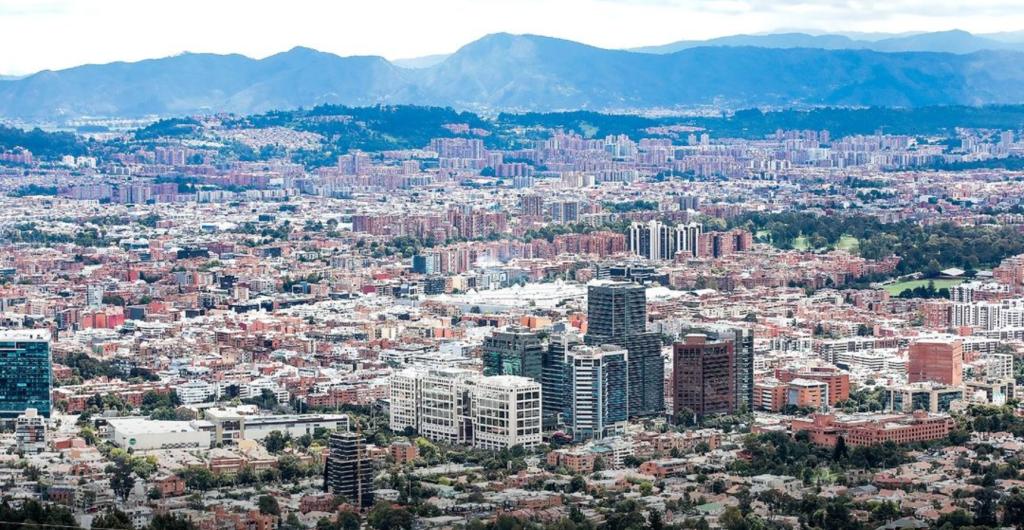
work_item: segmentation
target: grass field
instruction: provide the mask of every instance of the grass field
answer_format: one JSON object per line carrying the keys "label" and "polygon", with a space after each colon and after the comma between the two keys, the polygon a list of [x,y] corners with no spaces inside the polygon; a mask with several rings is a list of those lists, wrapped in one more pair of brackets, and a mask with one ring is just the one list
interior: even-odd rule
{"label": "grass field", "polygon": [[899,295],[903,290],[927,286],[929,281],[934,281],[935,289],[948,288],[960,284],[964,280],[958,279],[937,279],[933,280],[913,280],[900,282],[883,286],[889,294],[894,296]]}
{"label": "grass field", "polygon": [[855,237],[848,235],[843,235],[840,239],[836,246],[837,249],[844,250],[854,253],[858,250],[859,246],[859,240]]}
{"label": "grass field", "polygon": [[[843,235],[834,248],[848,251],[855,254],[859,246],[859,240],[855,237],[848,235]],[[794,239],[793,244],[794,249],[802,251],[811,250],[806,236],[802,235]]]}

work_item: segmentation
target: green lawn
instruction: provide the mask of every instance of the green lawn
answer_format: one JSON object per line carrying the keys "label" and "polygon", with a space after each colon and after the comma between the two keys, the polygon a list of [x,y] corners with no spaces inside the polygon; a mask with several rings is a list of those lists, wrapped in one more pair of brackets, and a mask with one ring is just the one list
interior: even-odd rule
{"label": "green lawn", "polygon": [[929,281],[934,281],[934,285],[935,289],[949,288],[965,281],[961,279],[940,279],[926,280],[913,280],[900,282],[883,286],[890,295],[894,296],[899,295],[903,290],[927,286]]}
{"label": "green lawn", "polygon": [[835,248],[848,251],[852,253],[856,253],[859,247],[859,240],[855,237],[848,235],[843,235],[837,244]]}
{"label": "green lawn", "polygon": [[[859,246],[859,240],[855,237],[848,235],[843,235],[834,248],[848,251],[852,253],[856,253]],[[800,251],[812,250],[810,249],[807,236],[800,235],[793,240],[793,248]]]}

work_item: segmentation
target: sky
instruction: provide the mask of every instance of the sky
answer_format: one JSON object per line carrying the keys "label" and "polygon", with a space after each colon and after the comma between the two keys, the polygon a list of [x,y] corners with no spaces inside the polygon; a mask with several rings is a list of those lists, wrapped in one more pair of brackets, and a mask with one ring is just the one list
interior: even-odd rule
{"label": "sky", "polygon": [[980,33],[1024,30],[1024,0],[445,0],[0,0],[0,74],[17,75],[84,64],[163,57],[188,52],[240,53],[257,59],[301,45],[341,55],[379,55],[393,59],[452,52],[466,43],[494,32],[529,33],[565,38],[607,48],[625,48],[737,34],[797,29],[821,32],[902,32],[959,29]]}

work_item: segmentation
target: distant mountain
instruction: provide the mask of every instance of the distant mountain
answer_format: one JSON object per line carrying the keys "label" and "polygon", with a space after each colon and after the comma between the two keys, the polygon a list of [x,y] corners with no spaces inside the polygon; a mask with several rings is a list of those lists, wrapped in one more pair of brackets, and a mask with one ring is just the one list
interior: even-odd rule
{"label": "distant mountain", "polygon": [[412,58],[396,59],[392,61],[393,64],[405,68],[415,69],[428,68],[436,65],[442,62],[450,56],[450,54],[436,54],[434,55],[430,55]]}
{"label": "distant mountain", "polygon": [[340,102],[371,104],[384,100],[389,93],[408,84],[403,77],[404,71],[379,57],[341,57],[305,48],[297,48],[259,60],[238,55],[186,54],[161,59],[82,66],[58,71],[44,71],[16,80],[0,81],[0,115],[33,119],[48,119],[56,117],[172,115],[217,111],[246,113],[277,108]]}
{"label": "distant mountain", "polygon": [[[662,45],[641,47],[629,50],[635,52],[657,54],[667,54],[698,47],[713,46],[719,47],[726,46],[739,46],[773,48],[806,48],[829,49],[850,49],[867,48],[868,41],[858,41],[844,35],[814,35],[803,33],[780,33],[778,34],[750,35],[744,34],[716,38],[705,40],[684,40]],[[864,43],[858,47],[858,43]]]}
{"label": "distant mountain", "polygon": [[1024,41],[1014,41],[1011,33],[998,38],[972,34],[963,30],[888,36],[881,34],[866,34],[862,37],[835,34],[814,35],[800,32],[756,35],[737,35],[705,40],[685,40],[662,45],[631,49],[635,52],[665,54],[702,46],[750,46],[770,48],[813,48],[834,50],[845,49],[857,49],[887,52],[934,52],[964,54],[987,50],[1005,50],[1024,51]]}
{"label": "distant mountain", "polygon": [[[471,43],[431,67],[402,68],[379,57],[342,57],[301,47],[259,60],[237,55],[188,54],[133,63],[115,63],[41,72],[21,79],[0,81],[0,117],[44,122],[79,116],[165,116],[226,111],[242,114],[323,104],[368,105],[379,103],[415,103],[483,110],[529,110],[669,108],[713,104],[725,107],[834,105],[853,106],[911,106],[1024,102],[1024,54],[1006,50],[965,53],[880,52],[869,50],[735,46],[702,46],[664,54],[642,53],[598,48],[566,40],[528,35],[493,34]],[[800,36],[778,36],[776,41],[803,42]],[[883,40],[879,46],[898,47]]]}
{"label": "distant mountain", "polygon": [[469,44],[437,66],[424,72],[423,85],[432,102],[489,108],[542,109],[621,109],[717,103],[737,107],[757,105],[843,105],[916,106],[940,104],[1023,101],[1024,89],[1014,81],[1024,79],[1024,55],[1011,52],[983,52],[967,55],[928,53],[884,53],[862,50],[779,49],[744,47],[700,47],[669,54],[647,54],[602,49],[560,39],[544,37],[495,34]]}

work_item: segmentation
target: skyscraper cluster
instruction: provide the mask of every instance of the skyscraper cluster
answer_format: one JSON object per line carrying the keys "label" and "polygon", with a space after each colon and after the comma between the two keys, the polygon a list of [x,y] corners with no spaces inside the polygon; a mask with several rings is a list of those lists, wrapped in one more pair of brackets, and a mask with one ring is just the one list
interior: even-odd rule
{"label": "skyscraper cluster", "polygon": [[661,340],[659,334],[646,331],[647,314],[645,286],[634,283],[599,280],[588,285],[588,324],[585,343],[598,346],[608,344],[620,346],[628,350],[628,416],[633,417],[660,414],[664,413],[664,364],[661,354]]}

